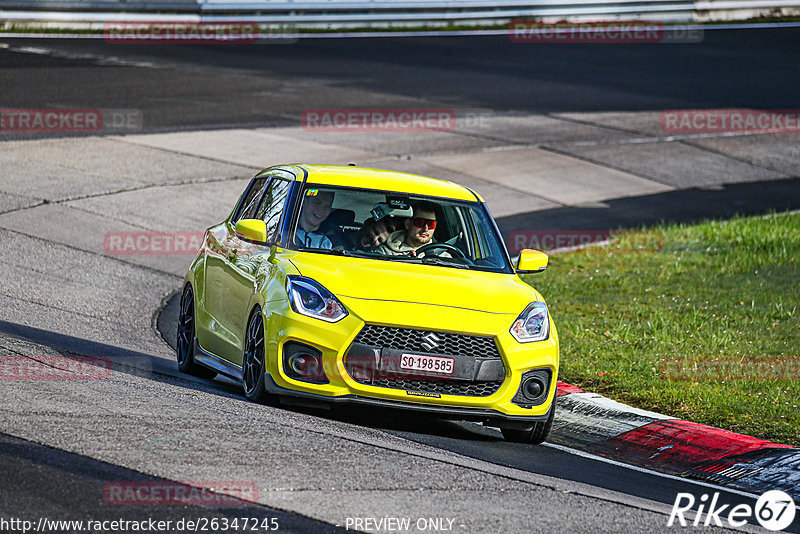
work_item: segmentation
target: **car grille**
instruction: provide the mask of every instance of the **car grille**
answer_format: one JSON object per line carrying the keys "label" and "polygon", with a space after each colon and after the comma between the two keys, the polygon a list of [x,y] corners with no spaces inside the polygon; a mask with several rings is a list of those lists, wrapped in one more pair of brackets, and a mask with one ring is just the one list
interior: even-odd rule
{"label": "car grille", "polygon": [[370,385],[380,387],[434,393],[440,394],[470,396],[483,397],[493,395],[500,387],[503,381],[479,382],[468,382],[437,380],[373,380]]}
{"label": "car grille", "polygon": [[424,347],[422,336],[430,331],[405,328],[366,324],[353,342],[373,346],[443,355],[458,355],[478,358],[493,359],[500,359],[500,355],[493,337],[488,337],[442,332],[432,332],[440,339],[438,347],[432,348]]}
{"label": "car grille", "polygon": [[[475,359],[485,362],[489,360],[502,360],[494,338],[490,337],[415,329],[366,324],[353,341],[373,347],[440,355],[464,359]],[[379,387],[438,394],[484,397],[494,394],[503,385],[503,380],[471,380],[442,378],[426,379],[412,379],[377,377],[371,379],[357,378],[351,374],[356,382]],[[424,346],[425,337],[434,334],[438,347]]]}

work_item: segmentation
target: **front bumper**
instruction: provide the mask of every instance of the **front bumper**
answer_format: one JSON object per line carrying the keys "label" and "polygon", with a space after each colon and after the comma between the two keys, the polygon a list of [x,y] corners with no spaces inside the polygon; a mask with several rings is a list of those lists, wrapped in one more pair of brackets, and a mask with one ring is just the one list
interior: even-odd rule
{"label": "front bumper", "polygon": [[[550,339],[541,342],[520,344],[507,331],[516,316],[482,312],[408,303],[387,303],[373,304],[373,309],[354,309],[350,302],[345,302],[350,314],[342,320],[333,324],[300,315],[283,305],[276,309],[265,308],[267,364],[267,388],[271,393],[312,401],[359,404],[420,411],[447,417],[488,422],[535,422],[545,420],[556,393],[556,379],[558,371],[558,337],[552,321]],[[438,393],[429,395],[414,389],[404,389],[400,386],[387,387],[353,377],[346,364],[346,356],[361,331],[367,324],[469,336],[491,337],[503,366],[498,377],[496,366],[492,366],[492,374],[501,381],[488,392],[484,389],[480,395]],[[282,356],[284,345],[290,342],[302,343],[320,351],[327,383],[312,383],[293,378],[286,373]],[[534,369],[547,369],[551,378],[546,395],[534,406],[521,406],[513,401],[519,390],[523,373]],[[478,380],[481,368],[491,367],[483,364],[476,366],[474,378]],[[392,317],[402,324],[389,324],[379,319]],[[456,324],[469,326],[458,330],[452,328]]]}
{"label": "front bumper", "polygon": [[370,406],[378,408],[417,412],[433,416],[478,422],[492,426],[515,427],[523,428],[534,422],[545,422],[548,418],[548,412],[541,415],[513,415],[505,414],[489,408],[478,408],[442,405],[414,403],[367,397],[351,394],[347,394],[333,397],[282,388],[277,385],[271,376],[267,375],[265,381],[265,387],[270,394],[298,399],[297,404],[309,406],[334,405]]}

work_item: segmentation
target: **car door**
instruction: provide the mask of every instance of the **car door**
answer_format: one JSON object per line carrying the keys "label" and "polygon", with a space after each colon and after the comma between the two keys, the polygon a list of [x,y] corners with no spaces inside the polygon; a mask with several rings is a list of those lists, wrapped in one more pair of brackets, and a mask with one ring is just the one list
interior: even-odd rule
{"label": "car door", "polygon": [[[225,333],[223,351],[217,354],[240,366],[246,325],[252,296],[256,286],[256,276],[263,263],[269,260],[270,247],[264,244],[256,244],[243,239],[235,233],[235,222],[231,221],[227,231],[226,241],[222,248],[226,251],[220,255],[219,264],[209,276],[214,282],[213,300],[217,320]],[[273,175],[264,189],[255,212],[245,210],[237,220],[251,218],[264,220],[267,227],[268,242],[272,241],[278,230],[284,206],[287,200],[293,180]]]}
{"label": "car door", "polygon": [[202,347],[218,355],[228,354],[236,343],[236,337],[223,318],[229,314],[227,308],[229,301],[226,297],[227,290],[224,286],[225,263],[232,259],[238,242],[232,239],[236,222],[244,218],[254,218],[265,190],[270,180],[270,176],[256,176],[248,186],[231,220],[224,222],[209,229],[206,238],[203,295],[201,307],[208,315],[208,319],[198,323],[206,326],[206,331],[198,330],[198,339]]}

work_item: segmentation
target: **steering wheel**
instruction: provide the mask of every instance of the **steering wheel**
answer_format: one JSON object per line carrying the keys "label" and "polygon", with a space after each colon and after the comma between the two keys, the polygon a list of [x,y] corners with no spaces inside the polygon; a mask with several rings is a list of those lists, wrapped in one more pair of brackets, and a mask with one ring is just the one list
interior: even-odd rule
{"label": "steering wheel", "polygon": [[447,243],[441,242],[443,243],[431,243],[418,248],[416,251],[417,256],[421,253],[425,253],[431,250],[439,248],[455,254],[457,259],[462,260],[469,265],[475,265],[472,261],[468,259],[462,250],[455,246]]}

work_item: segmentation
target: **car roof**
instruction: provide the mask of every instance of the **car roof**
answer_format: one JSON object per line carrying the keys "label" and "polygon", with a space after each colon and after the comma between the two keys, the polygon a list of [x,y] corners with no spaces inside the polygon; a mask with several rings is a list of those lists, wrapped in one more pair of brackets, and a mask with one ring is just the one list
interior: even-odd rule
{"label": "car roof", "polygon": [[[299,168],[305,170],[308,182],[316,184],[391,191],[469,201],[484,201],[479,195],[468,188],[450,181],[388,170],[352,166],[332,165],[293,164],[282,168]],[[297,179],[302,181],[302,173]]]}

